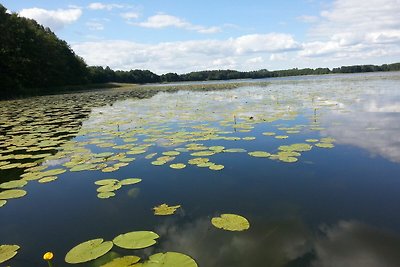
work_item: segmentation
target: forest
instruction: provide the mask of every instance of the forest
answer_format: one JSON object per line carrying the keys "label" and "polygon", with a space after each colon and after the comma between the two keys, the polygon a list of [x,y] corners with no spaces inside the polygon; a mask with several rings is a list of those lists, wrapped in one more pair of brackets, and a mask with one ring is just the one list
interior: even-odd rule
{"label": "forest", "polygon": [[272,71],[265,69],[255,71],[215,70],[197,71],[184,74],[170,73],[159,75],[147,70],[113,70],[107,66],[88,66],[83,59],[76,54],[66,42],[60,39],[50,29],[39,24],[34,20],[21,17],[16,13],[8,14],[6,8],[0,4],[0,99],[55,93],[59,92],[70,86],[69,91],[80,87],[73,87],[79,85],[95,87],[95,85],[113,82],[122,83],[133,83],[138,84],[168,82],[243,79],[252,79],[304,75],[316,75],[336,73],[351,73],[385,71],[400,71],[400,63],[377,65],[367,65],[345,66],[331,69],[327,68],[308,68],[300,69],[296,68],[285,70],[276,70]]}

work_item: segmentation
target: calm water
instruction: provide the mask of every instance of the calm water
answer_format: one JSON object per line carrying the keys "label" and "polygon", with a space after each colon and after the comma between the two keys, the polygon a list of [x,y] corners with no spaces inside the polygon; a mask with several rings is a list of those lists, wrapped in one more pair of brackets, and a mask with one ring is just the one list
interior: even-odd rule
{"label": "calm water", "polygon": [[[161,235],[156,245],[142,250],[124,250],[115,246],[104,258],[109,259],[121,255],[138,255],[144,259],[157,252],[175,251],[189,255],[202,267],[271,266],[400,266],[400,73],[379,74],[305,77],[273,80],[265,87],[250,86],[224,91],[160,93],[149,99],[133,99],[117,92],[103,92],[41,97],[0,103],[0,182],[27,178],[27,174],[39,172],[35,166],[47,166],[45,170],[66,169],[55,181],[43,184],[32,178],[23,188],[27,193],[25,197],[9,200],[0,210],[0,244],[18,244],[21,248],[18,254],[3,266],[47,266],[41,258],[45,251],[54,251],[56,266],[66,266],[64,255],[75,245],[94,238],[109,240],[122,233],[143,230],[151,230]],[[277,155],[280,146],[307,142],[313,149],[301,153],[296,162],[289,163],[276,158],[260,158],[249,156],[248,151],[264,151]],[[207,157],[216,164],[224,165],[224,169],[217,171],[188,164],[193,152],[187,144],[197,144],[201,147],[224,146],[225,150]],[[211,226],[210,219],[223,213],[238,213],[250,220],[250,229],[242,232],[223,231]],[[103,200],[97,197],[95,181],[107,178],[123,179],[138,176],[143,182],[118,189],[115,197]],[[154,216],[152,208],[163,203],[183,205],[174,216]],[[160,166],[151,164],[164,152],[173,150],[182,152],[175,159]],[[185,163],[187,168],[176,170],[168,166],[173,163]],[[127,163],[111,172],[104,172],[105,168],[121,163]],[[100,266],[102,258],[79,266]],[[326,137],[332,148],[317,147]],[[232,148],[242,148],[245,152],[225,152]],[[83,165],[87,170],[75,171],[74,167]],[[148,154],[159,153],[149,160]],[[131,163],[125,158],[135,158]]]}

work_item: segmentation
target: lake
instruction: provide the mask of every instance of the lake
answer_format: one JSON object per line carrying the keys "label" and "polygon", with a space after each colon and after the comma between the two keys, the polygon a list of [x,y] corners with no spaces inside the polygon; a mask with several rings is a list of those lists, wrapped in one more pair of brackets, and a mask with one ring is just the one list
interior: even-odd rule
{"label": "lake", "polygon": [[[176,252],[190,256],[200,267],[243,266],[400,266],[400,73],[373,73],[367,74],[314,76],[267,79],[263,85],[249,83],[236,89],[199,91],[186,89],[171,93],[162,92],[145,99],[132,98],[125,92],[109,90],[72,94],[48,96],[0,102],[0,199],[1,209],[0,245],[14,244],[20,247],[16,256],[5,262],[6,266],[48,266],[42,257],[47,250],[54,253],[53,266],[70,266],[64,259],[68,251],[80,243],[98,238],[110,241],[120,234],[136,231],[151,231],[160,236],[152,246],[140,249],[125,249],[116,245],[104,256],[75,266],[100,266],[119,256],[136,255],[144,262],[155,253]],[[242,231],[227,231],[214,226],[210,220],[222,214],[237,214],[247,219],[251,227]],[[171,206],[180,205],[173,215],[157,216],[152,209],[164,203]],[[94,182],[106,179],[124,180],[128,178],[140,178],[123,183],[115,180]]]}

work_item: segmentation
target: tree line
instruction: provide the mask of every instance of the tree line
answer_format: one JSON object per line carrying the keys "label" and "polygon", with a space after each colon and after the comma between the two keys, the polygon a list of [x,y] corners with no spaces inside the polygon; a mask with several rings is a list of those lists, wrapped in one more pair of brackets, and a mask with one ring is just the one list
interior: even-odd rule
{"label": "tree line", "polygon": [[252,79],[304,75],[315,75],[335,73],[350,73],[384,71],[400,71],[400,63],[386,64],[380,66],[370,65],[344,66],[330,70],[329,68],[307,68],[270,71],[266,69],[245,72],[233,70],[212,70],[191,72],[185,74],[169,73],[158,75],[148,70],[115,71],[108,67],[96,66],[87,66],[83,59],[77,55],[65,41],[59,39],[50,29],[39,24],[34,20],[20,17],[15,13],[8,13],[6,8],[0,4],[0,99],[30,95],[36,95],[60,92],[61,87],[77,85],[101,84],[113,82],[122,83],[135,83],[139,84],[148,83],[192,81],[222,80],[239,79]]}

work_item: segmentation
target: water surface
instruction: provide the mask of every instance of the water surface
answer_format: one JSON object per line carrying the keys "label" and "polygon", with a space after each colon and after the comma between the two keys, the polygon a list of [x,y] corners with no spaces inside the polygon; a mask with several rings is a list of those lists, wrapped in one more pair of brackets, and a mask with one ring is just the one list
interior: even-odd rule
{"label": "water surface", "polygon": [[[0,210],[1,221],[0,244],[17,244],[22,247],[16,257],[6,263],[12,266],[46,266],[41,257],[45,251],[54,251],[56,266],[66,266],[64,256],[74,246],[87,240],[101,237],[108,241],[122,233],[149,229],[161,235],[158,244],[146,249],[131,251],[114,247],[108,258],[118,255],[138,255],[144,259],[157,252],[175,251],[189,255],[202,267],[237,266],[400,266],[400,226],[400,77],[398,73],[304,77],[271,80],[267,86],[247,86],[236,89],[204,92],[183,90],[175,93],[160,93],[148,99],[137,99],[111,91],[31,98],[23,100],[1,102],[0,137],[0,182],[27,178],[27,173],[36,173],[35,166],[47,166],[45,170],[66,169],[55,181],[43,184],[32,178],[24,188],[28,194],[22,198],[9,200]],[[122,179],[139,176],[143,182],[116,190],[116,197],[102,200],[97,197],[95,180],[109,178]],[[242,232],[223,231],[212,226],[210,219],[223,213],[238,213],[250,220],[250,229]],[[190,147],[205,147],[203,151],[215,146],[224,146],[223,150],[205,158],[225,168],[218,171],[187,164],[195,151]],[[300,143],[312,145],[311,151],[301,151],[294,162],[285,162],[284,158],[277,156],[281,146]],[[163,203],[183,205],[174,216],[154,216],[152,208]],[[181,151],[180,155],[162,166],[151,164],[166,151]],[[268,158],[251,157],[248,152],[265,150],[273,156]],[[187,168],[178,170],[168,167],[174,163],[185,163]],[[78,266],[100,266],[101,259]],[[107,168],[115,166],[122,162],[127,164],[109,172]],[[317,147],[322,142],[332,144],[332,148]],[[227,152],[233,148],[240,148],[247,152]],[[76,166],[88,169],[75,172]],[[130,162],[125,158],[136,158]]]}

